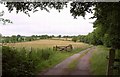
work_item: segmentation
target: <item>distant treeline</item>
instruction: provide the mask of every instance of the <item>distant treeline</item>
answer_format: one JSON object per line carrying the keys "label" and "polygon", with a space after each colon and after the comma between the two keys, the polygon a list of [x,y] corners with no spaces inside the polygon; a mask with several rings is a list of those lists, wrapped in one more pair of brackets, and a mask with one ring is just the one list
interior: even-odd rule
{"label": "distant treeline", "polygon": [[47,39],[58,38],[72,38],[74,36],[65,36],[57,35],[59,36],[50,35],[52,36],[46,35],[39,35],[25,36],[18,35],[6,36],[2,36],[1,34],[1,38],[2,37],[0,42],[5,43],[11,43],[22,42],[31,41],[43,39]]}
{"label": "distant treeline", "polygon": [[89,33],[88,35],[84,35],[74,36],[72,39],[72,41],[76,42],[79,41],[77,42],[82,42],[95,45],[103,45],[103,42],[100,40],[94,35],[92,34],[94,33]]}
{"label": "distant treeline", "polygon": [[[110,40],[108,39],[110,39],[107,34],[102,37],[99,35],[101,34],[96,31],[92,31],[94,32],[87,34],[89,35],[81,35],[72,37],[72,41],[76,42],[79,41],[77,42],[82,42],[94,45],[103,45],[107,47],[111,47],[111,45],[112,45]],[[115,39],[115,41],[116,41],[116,40]]]}

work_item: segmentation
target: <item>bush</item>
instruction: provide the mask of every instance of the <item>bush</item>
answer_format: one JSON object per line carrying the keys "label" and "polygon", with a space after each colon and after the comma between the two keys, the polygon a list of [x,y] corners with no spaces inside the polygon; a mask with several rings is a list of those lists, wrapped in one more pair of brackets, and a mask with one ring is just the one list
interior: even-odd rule
{"label": "bush", "polygon": [[34,65],[34,60],[33,62],[32,58],[30,58],[26,52],[26,51],[19,52],[15,49],[8,47],[3,46],[2,49],[3,53],[2,60],[3,72],[3,76],[5,76],[5,75],[14,77],[22,75],[27,76],[33,75],[34,70],[35,66]]}
{"label": "bush", "polygon": [[73,37],[72,40],[72,41],[77,42],[77,37]]}
{"label": "bush", "polygon": [[41,50],[35,51],[33,48],[33,50],[29,52],[24,48],[23,48],[19,50],[17,49],[4,46],[2,48],[3,57],[2,55],[2,64],[3,68],[2,73],[3,71],[3,76],[7,75],[9,77],[9,76],[11,77],[15,77],[23,75],[24,76],[28,76],[28,77],[35,74],[35,73],[38,68],[37,66],[44,61],[49,59],[49,58],[53,53],[47,49],[46,50],[42,50],[42,52],[41,54]]}

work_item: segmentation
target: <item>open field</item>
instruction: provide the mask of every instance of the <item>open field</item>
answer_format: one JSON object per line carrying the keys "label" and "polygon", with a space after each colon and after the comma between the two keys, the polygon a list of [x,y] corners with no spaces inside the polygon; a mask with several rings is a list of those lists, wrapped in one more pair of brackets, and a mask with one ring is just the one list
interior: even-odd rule
{"label": "open field", "polygon": [[71,38],[51,38],[54,40],[59,40],[70,41],[73,39]]}
{"label": "open field", "polygon": [[57,46],[61,45],[59,46],[65,46],[70,44],[75,48],[86,48],[90,46],[90,45],[84,43],[78,42],[69,41],[55,40],[51,40],[48,39],[44,40],[40,40],[28,42],[12,43],[7,44],[8,46],[12,46],[20,48],[20,47],[31,48],[29,47],[38,48],[42,48],[40,49],[49,48],[53,48],[53,46],[59,45]]}

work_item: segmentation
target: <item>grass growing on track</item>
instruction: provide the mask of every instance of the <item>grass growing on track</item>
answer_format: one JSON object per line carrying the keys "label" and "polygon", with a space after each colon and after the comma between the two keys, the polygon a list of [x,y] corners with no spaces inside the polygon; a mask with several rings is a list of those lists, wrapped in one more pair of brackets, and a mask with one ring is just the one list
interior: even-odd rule
{"label": "grass growing on track", "polygon": [[88,53],[88,50],[86,51],[80,55],[77,59],[73,60],[68,66],[70,69],[70,71],[73,71],[76,67],[79,61],[77,61],[81,59],[79,58],[81,58],[86,54]]}
{"label": "grass growing on track", "polygon": [[91,71],[93,75],[106,75],[107,68],[107,64],[108,60],[106,59],[106,55],[107,57],[109,52],[108,48],[107,48],[103,46],[97,46],[95,50],[92,54],[92,56],[90,60],[91,64]]}

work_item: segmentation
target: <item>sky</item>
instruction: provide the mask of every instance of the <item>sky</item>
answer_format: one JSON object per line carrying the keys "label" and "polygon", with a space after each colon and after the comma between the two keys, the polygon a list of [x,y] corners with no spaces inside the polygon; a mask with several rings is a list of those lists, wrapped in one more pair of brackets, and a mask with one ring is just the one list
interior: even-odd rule
{"label": "sky", "polygon": [[86,35],[94,30],[93,28],[93,24],[90,23],[95,21],[95,19],[88,19],[92,16],[94,15],[90,14],[87,14],[84,20],[83,16],[82,18],[81,16],[76,19],[75,20],[73,16],[71,16],[70,10],[70,6],[68,3],[68,7],[61,10],[60,14],[58,11],[59,10],[52,9],[51,8],[50,13],[44,10],[42,11],[38,11],[34,13],[30,12],[30,17],[29,17],[25,14],[21,12],[17,14],[16,14],[15,10],[10,13],[7,10],[7,8],[0,4],[0,12],[3,11],[5,11],[5,13],[3,17],[9,19],[13,22],[13,24],[9,24],[3,25],[4,24],[0,23],[0,33],[4,36],[18,35],[19,34],[24,36],[39,35],[46,35],[44,34],[51,35],[63,35],[61,36],[67,35],[71,36],[76,35]]}

